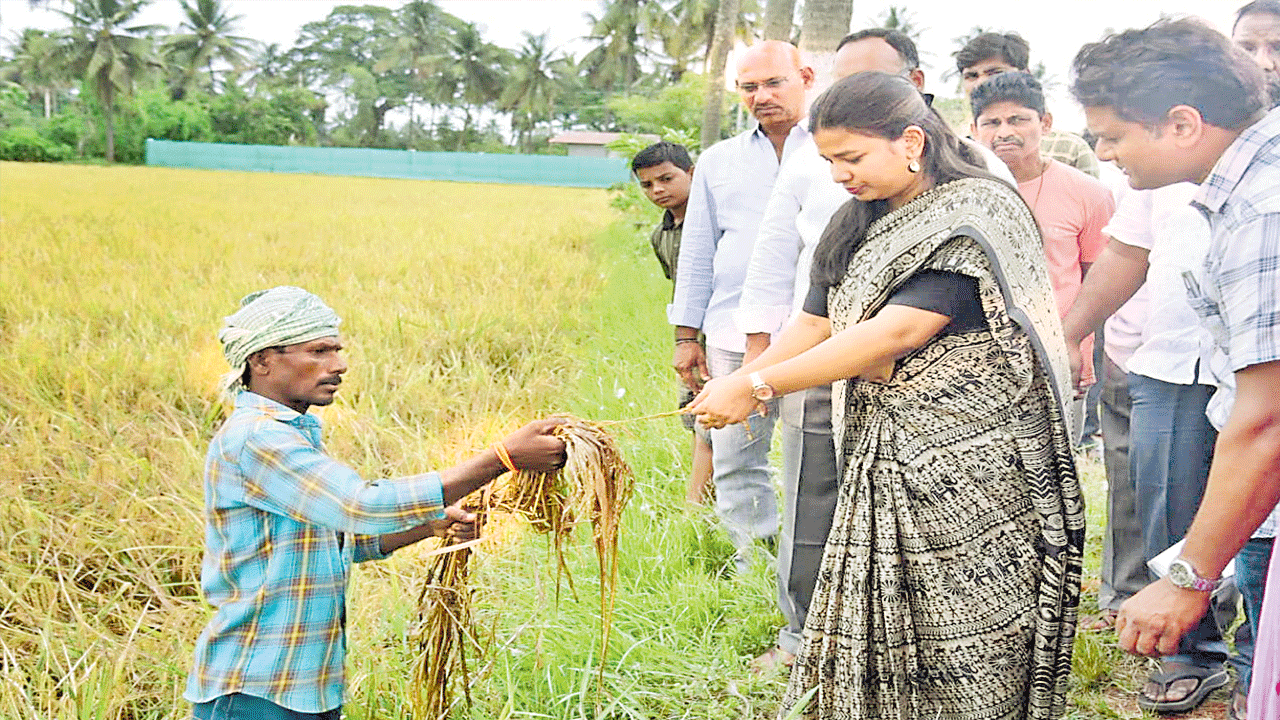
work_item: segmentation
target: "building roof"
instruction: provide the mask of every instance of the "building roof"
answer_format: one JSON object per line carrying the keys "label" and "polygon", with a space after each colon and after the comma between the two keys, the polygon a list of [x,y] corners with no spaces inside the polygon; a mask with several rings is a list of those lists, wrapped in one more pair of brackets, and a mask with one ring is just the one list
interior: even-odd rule
{"label": "building roof", "polygon": [[[624,133],[587,131],[568,131],[551,138],[549,143],[604,146],[624,136]],[[649,139],[655,142],[660,139],[657,135],[647,134],[639,134],[638,137]]]}

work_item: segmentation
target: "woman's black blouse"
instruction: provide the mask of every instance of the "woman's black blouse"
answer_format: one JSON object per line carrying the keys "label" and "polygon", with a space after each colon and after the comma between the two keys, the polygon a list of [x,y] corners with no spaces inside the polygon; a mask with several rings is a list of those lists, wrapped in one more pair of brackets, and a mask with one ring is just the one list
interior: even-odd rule
{"label": "woman's black blouse", "polygon": [[[985,317],[978,296],[976,278],[958,273],[935,270],[923,270],[910,278],[889,299],[887,304],[909,306],[947,316],[952,319],[941,333],[954,334],[980,329],[985,326]],[[823,317],[828,317],[827,299],[829,287],[812,286],[802,309],[807,313]]]}

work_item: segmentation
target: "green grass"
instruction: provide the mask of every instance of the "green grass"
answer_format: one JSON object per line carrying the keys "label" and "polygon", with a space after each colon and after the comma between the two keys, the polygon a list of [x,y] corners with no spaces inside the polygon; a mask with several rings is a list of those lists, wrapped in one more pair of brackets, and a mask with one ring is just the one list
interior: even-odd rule
{"label": "green grass", "polygon": [[[197,593],[202,529],[200,472],[204,449],[223,415],[212,386],[223,367],[212,332],[242,293],[286,281],[314,289],[341,314],[352,368],[338,403],[323,411],[330,452],[368,475],[400,475],[451,464],[530,418],[561,411],[597,420],[633,418],[671,410],[677,393],[663,308],[671,293],[642,234],[612,213],[602,191],[168,170],[3,164],[0,250],[0,719],[177,720],[190,712],[180,697],[195,637],[209,612]],[[473,688],[474,708],[455,712],[457,719],[550,718],[773,719],[785,678],[753,678],[745,663],[772,643],[779,621],[771,572],[761,564],[741,577],[725,573],[732,551],[709,511],[683,504],[689,437],[677,419],[617,425],[618,444],[636,471],[637,491],[624,517],[613,636],[599,689],[599,591],[591,543],[581,530],[567,557],[578,595],[557,587],[547,540],[505,523],[490,528],[498,539],[473,561],[474,606],[481,634],[494,650]],[[350,595],[347,716],[355,720],[411,717],[415,606],[424,565],[419,547],[355,571]],[[1144,665],[1117,652],[1109,635],[1085,634],[1077,642],[1071,718],[1111,718],[1107,695],[1132,691]],[[1090,519],[1087,579],[1096,578],[1104,485],[1097,462],[1084,472]]]}

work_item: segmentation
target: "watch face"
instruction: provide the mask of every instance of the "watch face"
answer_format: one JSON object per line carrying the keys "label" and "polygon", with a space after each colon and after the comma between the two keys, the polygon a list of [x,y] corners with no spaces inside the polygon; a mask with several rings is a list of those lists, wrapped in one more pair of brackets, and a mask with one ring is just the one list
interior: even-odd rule
{"label": "watch face", "polygon": [[753,395],[757,400],[766,401],[772,399],[774,394],[772,386],[765,384],[754,388]]}
{"label": "watch face", "polygon": [[1189,588],[1194,585],[1195,579],[1192,571],[1185,561],[1175,560],[1170,566],[1168,575],[1172,583],[1178,587]]}

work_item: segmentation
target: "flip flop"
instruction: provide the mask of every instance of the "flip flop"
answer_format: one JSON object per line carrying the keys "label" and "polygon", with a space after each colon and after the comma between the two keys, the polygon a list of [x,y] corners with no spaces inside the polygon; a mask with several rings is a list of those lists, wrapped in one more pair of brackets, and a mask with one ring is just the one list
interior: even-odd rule
{"label": "flip flop", "polygon": [[[1173,662],[1162,662],[1159,670],[1151,673],[1148,678],[1147,683],[1139,693],[1138,704],[1141,709],[1164,714],[1187,712],[1201,704],[1212,691],[1226,685],[1229,680],[1228,672],[1221,666],[1208,668]],[[1178,700],[1159,700],[1154,698],[1166,695],[1174,684],[1184,680],[1190,680],[1196,683],[1186,696]],[[1147,689],[1152,685],[1156,686],[1156,693],[1148,694]]]}

